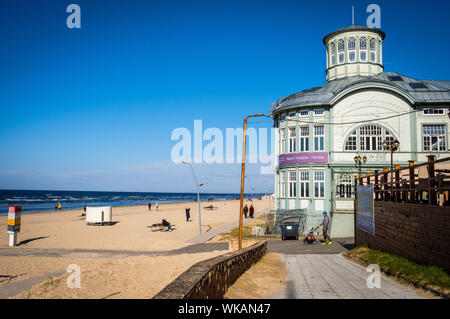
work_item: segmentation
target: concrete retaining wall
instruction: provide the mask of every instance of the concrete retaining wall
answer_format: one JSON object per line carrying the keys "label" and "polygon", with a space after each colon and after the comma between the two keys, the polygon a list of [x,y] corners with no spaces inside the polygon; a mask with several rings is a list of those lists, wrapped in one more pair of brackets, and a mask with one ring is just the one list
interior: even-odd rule
{"label": "concrete retaining wall", "polygon": [[351,212],[335,212],[331,213],[332,222],[330,229],[330,236],[333,240],[333,238],[345,238],[354,236],[354,215],[353,211]]}
{"label": "concrete retaining wall", "polygon": [[253,264],[260,260],[267,251],[267,242],[261,242],[240,250],[231,252],[217,257],[200,262],[192,266],[152,298],[155,299],[222,299],[228,288]]}
{"label": "concrete retaining wall", "polygon": [[376,201],[374,209],[375,219],[375,236],[358,229],[356,231],[356,245],[358,246],[366,244],[371,248],[380,250],[397,255],[422,264],[437,265],[450,272],[450,207],[444,207],[416,204],[397,203]]}

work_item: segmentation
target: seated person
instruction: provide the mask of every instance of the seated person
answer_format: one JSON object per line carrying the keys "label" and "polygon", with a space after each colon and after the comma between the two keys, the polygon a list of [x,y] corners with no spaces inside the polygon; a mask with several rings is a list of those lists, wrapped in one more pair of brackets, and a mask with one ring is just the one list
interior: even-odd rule
{"label": "seated person", "polygon": [[170,223],[164,219],[162,219],[162,222],[163,226],[167,226],[168,227],[168,231],[171,231],[172,230],[171,227]]}

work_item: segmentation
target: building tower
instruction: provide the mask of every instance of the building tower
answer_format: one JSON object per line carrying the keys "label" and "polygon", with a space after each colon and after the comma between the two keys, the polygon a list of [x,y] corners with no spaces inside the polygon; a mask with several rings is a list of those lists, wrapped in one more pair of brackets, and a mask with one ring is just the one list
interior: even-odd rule
{"label": "building tower", "polygon": [[382,47],[385,37],[385,33],[378,29],[355,25],[351,25],[331,33],[326,36],[323,40],[326,50],[326,77],[327,81],[355,75],[368,76],[376,75],[384,71],[383,64]]}

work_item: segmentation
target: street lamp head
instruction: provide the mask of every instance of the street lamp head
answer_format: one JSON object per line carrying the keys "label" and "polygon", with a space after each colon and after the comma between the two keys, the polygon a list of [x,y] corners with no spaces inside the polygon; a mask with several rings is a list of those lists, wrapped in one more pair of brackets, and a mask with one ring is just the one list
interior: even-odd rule
{"label": "street lamp head", "polygon": [[355,163],[359,162],[358,161],[358,156],[355,156],[354,159]]}
{"label": "street lamp head", "polygon": [[382,146],[386,149],[388,146],[388,142],[385,140],[384,140],[382,145],[384,145]]}
{"label": "street lamp head", "polygon": [[399,143],[400,144],[398,140],[394,140],[392,143],[393,148],[396,149],[399,147]]}
{"label": "street lamp head", "polygon": [[365,155],[363,158],[363,162],[366,163],[367,159],[367,157]]}

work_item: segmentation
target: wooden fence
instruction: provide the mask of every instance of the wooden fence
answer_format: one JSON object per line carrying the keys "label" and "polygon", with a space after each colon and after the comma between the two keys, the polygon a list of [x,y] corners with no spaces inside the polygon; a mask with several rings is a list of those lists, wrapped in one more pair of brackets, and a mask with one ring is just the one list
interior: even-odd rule
{"label": "wooden fence", "polygon": [[436,160],[434,155],[429,155],[427,162],[415,165],[413,161],[409,161],[409,166],[401,168],[399,165],[395,165],[395,169],[391,171],[384,167],[383,172],[374,171],[374,174],[368,173],[365,175],[355,176],[355,188],[359,185],[374,185],[375,201],[385,201],[401,203],[409,203],[445,206],[450,205],[449,195],[450,187],[450,157]]}

